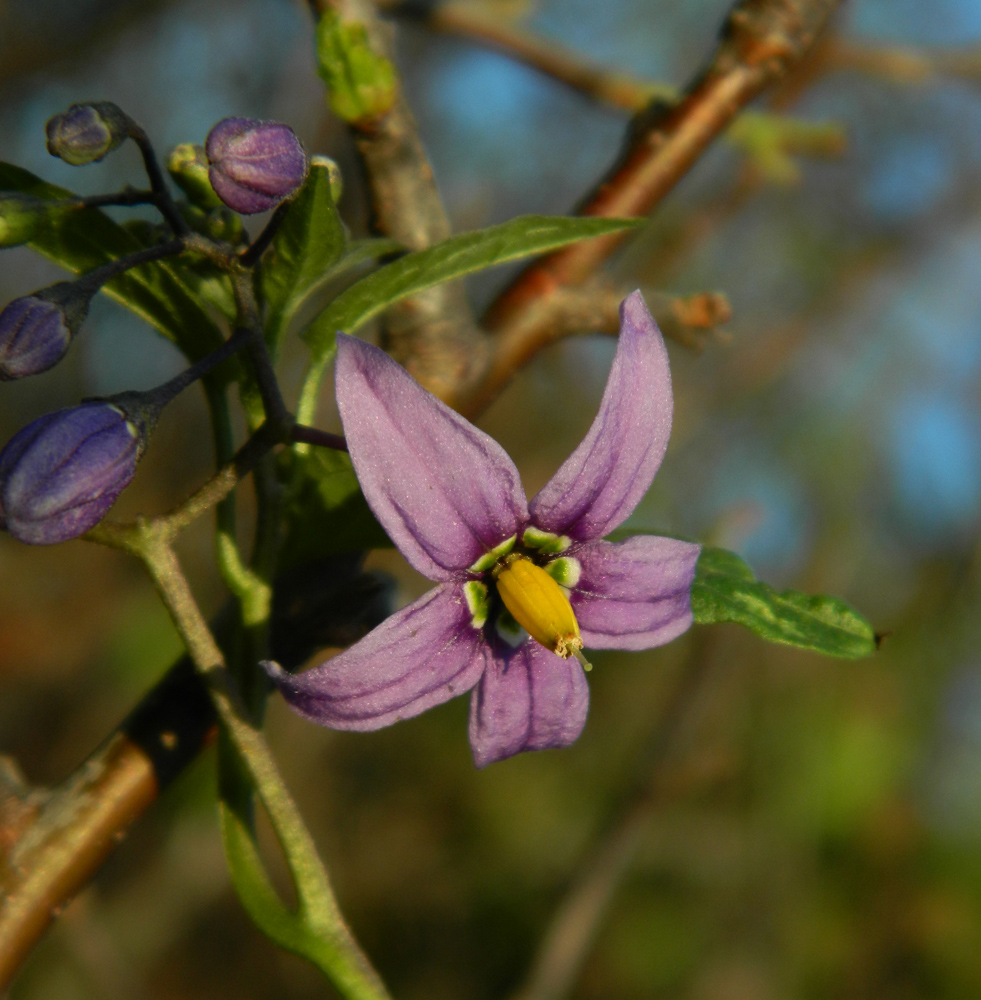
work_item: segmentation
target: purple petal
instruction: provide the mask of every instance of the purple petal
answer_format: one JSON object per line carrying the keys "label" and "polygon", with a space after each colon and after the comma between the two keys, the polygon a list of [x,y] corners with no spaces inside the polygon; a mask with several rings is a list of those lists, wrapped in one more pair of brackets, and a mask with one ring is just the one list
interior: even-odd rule
{"label": "purple petal", "polygon": [[502,657],[496,656],[491,659],[471,697],[469,733],[471,746],[476,766],[480,768],[523,751],[569,746],[578,738],[584,726],[588,710],[589,690],[582,667],[575,659],[563,659],[532,640],[528,640]]}
{"label": "purple petal", "polygon": [[440,585],[412,604],[393,615],[357,643],[321,665],[299,674],[289,674],[273,663],[263,664],[293,710],[314,722],[335,729],[362,731],[374,730],[418,714],[472,688],[483,672],[488,648],[481,631],[470,625],[471,616],[461,586]]}
{"label": "purple petal", "polygon": [[351,337],[337,335],[336,395],[351,459],[369,506],[407,560],[429,579],[450,580],[523,527],[527,520],[527,504],[516,467],[501,446],[420,386],[403,368],[379,349]]}
{"label": "purple petal", "polygon": [[691,588],[700,547],[688,542],[656,536],[635,536],[621,543],[600,541],[585,545],[575,553],[582,567],[581,577],[570,598],[580,629],[584,645],[588,648],[637,650],[650,648],[666,643],[686,631],[692,623]]}
{"label": "purple petal", "polygon": [[661,335],[638,290],[625,299],[620,307],[621,327],[618,345],[600,409],[586,437],[529,505],[533,524],[547,531],[568,535],[577,540],[592,540],[603,536],[626,520],[649,487],[666,451],[672,420],[672,395],[667,353]]}

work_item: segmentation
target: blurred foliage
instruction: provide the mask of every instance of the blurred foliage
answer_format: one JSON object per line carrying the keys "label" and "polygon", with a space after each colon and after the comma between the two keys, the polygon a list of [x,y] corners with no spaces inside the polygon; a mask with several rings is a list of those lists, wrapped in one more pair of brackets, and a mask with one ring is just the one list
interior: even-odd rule
{"label": "blurred foliage", "polygon": [[[676,422],[666,464],[631,524],[695,537],[737,551],[776,586],[841,595],[887,636],[876,657],[846,663],[764,643],[735,626],[718,626],[647,654],[596,654],[589,725],[573,749],[520,757],[475,773],[466,743],[464,699],[372,736],[320,731],[271,704],[271,738],[332,871],[350,920],[400,1000],[504,997],[519,984],[555,906],[650,765],[650,746],[685,677],[703,671],[670,754],[658,767],[659,806],[585,964],[575,998],[730,1000],[963,998],[981,995],[981,550],[978,533],[981,492],[981,214],[981,100],[967,81],[928,77],[914,84],[829,70],[802,90],[793,114],[841,126],[849,142],[838,160],[795,158],[774,185],[730,146],[713,150],[668,200],[619,266],[624,283],[687,293],[722,289],[734,306],[734,344],[695,356],[672,348]],[[139,177],[134,150],[79,172],[47,158],[42,122],[75,99],[115,99],[163,145],[202,141],[212,122],[229,113],[290,121],[309,149],[337,159],[346,184],[340,214],[359,237],[367,214],[352,149],[341,126],[326,118],[306,10],[279,0],[138,4],[9,0],[0,7],[0,155],[55,184],[100,190]],[[12,992],[12,1000],[323,996],[318,974],[261,940],[232,897],[214,812],[213,760],[207,756],[166,794],[37,949]],[[99,742],[175,654],[178,644],[140,571],[120,555],[75,543],[54,551],[30,549],[0,537],[0,751],[15,755],[32,781],[56,783]],[[499,223],[519,213],[563,213],[611,160],[626,122],[498,56],[406,26],[399,65],[458,231]],[[652,5],[641,0],[544,0],[531,11],[529,27],[623,71],[680,85],[708,52],[729,0]],[[575,341],[552,347],[510,386],[482,423],[514,455],[530,493],[546,480],[592,420],[613,349],[607,341]],[[66,364],[41,380],[3,386],[0,435],[83,395],[150,386],[178,367],[175,349],[112,304],[101,304]],[[838,28],[855,45],[981,44],[981,8],[972,0],[852,0]],[[201,399],[187,398],[166,414],[139,476],[117,511],[161,510],[205,476],[210,459]],[[181,554],[209,612],[222,602],[206,530],[191,532]],[[0,301],[54,280],[49,266],[21,250],[4,251]],[[372,557],[399,578],[406,600],[423,587],[393,552]],[[286,337],[282,365],[286,384],[298,380],[305,349]],[[485,301],[497,276],[472,285],[475,300]]]}

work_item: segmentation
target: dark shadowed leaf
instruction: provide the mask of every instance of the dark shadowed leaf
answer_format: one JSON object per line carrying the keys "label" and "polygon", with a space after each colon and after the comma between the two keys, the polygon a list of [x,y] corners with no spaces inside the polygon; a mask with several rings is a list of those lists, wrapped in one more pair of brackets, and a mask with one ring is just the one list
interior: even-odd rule
{"label": "dark shadowed leaf", "polygon": [[287,567],[304,563],[325,556],[371,548],[388,547],[392,544],[367,506],[347,454],[325,448],[312,448],[306,453],[295,451],[284,454],[283,460],[291,465],[285,480],[293,483],[286,507],[287,526],[281,561],[282,566]]}
{"label": "dark shadowed leaf", "polygon": [[[189,357],[197,358],[215,349],[224,339],[202,302],[193,294],[181,276],[182,266],[173,261],[157,261],[133,269],[105,285],[105,293],[131,310],[179,345]],[[53,212],[49,221],[29,244],[30,248],[72,272],[83,273],[109,261],[143,249],[144,245],[134,234],[97,209],[77,209]],[[16,191],[43,199],[71,198],[71,192],[47,183],[25,170],[10,164],[0,163],[0,191]]]}

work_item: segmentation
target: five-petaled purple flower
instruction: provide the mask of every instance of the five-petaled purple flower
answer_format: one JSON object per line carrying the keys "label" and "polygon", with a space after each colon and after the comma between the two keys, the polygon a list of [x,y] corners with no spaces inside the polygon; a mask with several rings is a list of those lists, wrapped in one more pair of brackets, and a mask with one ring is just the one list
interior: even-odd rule
{"label": "five-petaled purple flower", "polygon": [[476,765],[481,767],[525,750],[567,746],[577,739],[585,723],[589,697],[580,648],[640,650],[667,643],[692,624],[691,589],[699,546],[670,538],[640,535],[618,543],[600,540],[629,516],[652,482],[667,447],[672,415],[670,376],[664,342],[638,291],[622,302],[619,343],[598,415],[584,440],[529,504],[512,461],[497,443],[419,386],[406,371],[378,349],[342,334],[338,339],[336,395],[353,464],[371,510],[410,563],[438,585],[417,601],[393,615],[354,646],[307,672],[293,676],[272,663],[265,666],[291,706],[305,717],[332,728],[365,731],[387,726],[472,689],[469,734]]}

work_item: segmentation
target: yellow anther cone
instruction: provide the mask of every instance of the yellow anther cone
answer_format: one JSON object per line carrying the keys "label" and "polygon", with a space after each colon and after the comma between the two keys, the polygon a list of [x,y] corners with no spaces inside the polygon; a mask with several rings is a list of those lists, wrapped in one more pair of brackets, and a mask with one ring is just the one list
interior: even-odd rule
{"label": "yellow anther cone", "polygon": [[504,559],[495,575],[498,592],[505,606],[517,622],[541,645],[563,657],[575,656],[588,670],[590,666],[581,655],[582,642],[577,621],[567,596],[557,582],[543,569],[526,557],[514,555]]}

